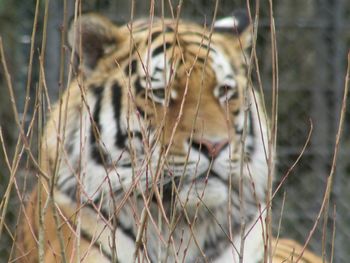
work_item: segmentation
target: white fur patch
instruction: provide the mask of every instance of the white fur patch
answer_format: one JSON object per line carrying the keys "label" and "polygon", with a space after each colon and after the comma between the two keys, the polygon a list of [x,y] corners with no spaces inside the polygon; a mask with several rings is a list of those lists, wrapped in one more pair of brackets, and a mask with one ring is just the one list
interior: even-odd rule
{"label": "white fur patch", "polygon": [[214,24],[214,28],[237,28],[239,24],[239,21],[233,17],[226,17],[216,21]]}
{"label": "white fur patch", "polygon": [[217,86],[221,86],[224,85],[232,87],[236,87],[237,83],[235,79],[234,80],[235,74],[230,64],[230,63],[224,54],[218,49],[213,48],[215,51],[210,53],[211,59],[212,57],[213,64],[212,66],[215,72],[217,81]]}
{"label": "white fur patch", "polygon": [[[146,66],[148,61],[147,73],[144,69],[140,69],[141,81],[141,85],[145,88],[155,89],[164,88],[166,87],[170,76],[170,65],[165,57],[164,52],[162,52],[156,56],[152,57],[148,57],[148,53],[144,58],[144,62]],[[148,84],[147,81],[151,81]]]}
{"label": "white fur patch", "polygon": [[[247,225],[245,232],[248,233],[246,237],[244,245],[243,258],[243,263],[260,262],[263,257],[264,248],[263,235],[263,231],[265,219],[266,215],[264,213],[258,221],[255,220],[259,217],[259,213],[254,220]],[[235,249],[230,245],[224,252],[220,257],[213,261],[213,263],[239,263],[239,256]],[[234,244],[236,248],[240,251],[241,241],[239,237],[234,239]]]}

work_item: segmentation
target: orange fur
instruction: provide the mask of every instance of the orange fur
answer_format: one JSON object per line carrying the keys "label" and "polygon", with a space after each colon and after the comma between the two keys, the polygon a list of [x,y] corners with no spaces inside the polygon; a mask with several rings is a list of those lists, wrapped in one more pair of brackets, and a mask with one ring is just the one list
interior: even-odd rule
{"label": "orange fur", "polygon": [[[328,261],[323,261],[323,259],[309,250],[307,249],[303,250],[303,246],[297,242],[293,240],[289,239],[277,239],[279,240],[274,239],[272,243],[273,258],[272,263],[291,263],[295,262],[306,263],[322,263]],[[302,255],[300,259],[298,258]]]}

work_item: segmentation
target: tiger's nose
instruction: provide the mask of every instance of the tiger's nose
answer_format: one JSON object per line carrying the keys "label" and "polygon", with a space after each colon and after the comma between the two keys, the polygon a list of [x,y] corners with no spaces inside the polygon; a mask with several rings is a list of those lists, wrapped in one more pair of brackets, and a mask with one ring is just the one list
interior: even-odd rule
{"label": "tiger's nose", "polygon": [[194,140],[194,144],[197,144],[197,148],[198,147],[202,150],[200,151],[204,153],[207,155],[212,158],[216,158],[223,148],[228,145],[229,141],[230,140],[224,140],[216,142],[212,141],[203,138],[199,140]]}

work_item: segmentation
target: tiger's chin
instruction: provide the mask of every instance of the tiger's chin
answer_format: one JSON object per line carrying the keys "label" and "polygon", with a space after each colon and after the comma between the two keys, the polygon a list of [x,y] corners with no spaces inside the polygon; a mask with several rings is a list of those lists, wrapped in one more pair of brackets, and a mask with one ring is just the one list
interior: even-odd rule
{"label": "tiger's chin", "polygon": [[179,210],[186,208],[189,213],[196,212],[196,210],[211,212],[210,210],[227,204],[229,195],[229,190],[227,186],[222,181],[218,179],[214,173],[210,172],[209,173],[205,173],[188,183],[183,185],[179,190],[178,197],[179,201],[176,206]]}

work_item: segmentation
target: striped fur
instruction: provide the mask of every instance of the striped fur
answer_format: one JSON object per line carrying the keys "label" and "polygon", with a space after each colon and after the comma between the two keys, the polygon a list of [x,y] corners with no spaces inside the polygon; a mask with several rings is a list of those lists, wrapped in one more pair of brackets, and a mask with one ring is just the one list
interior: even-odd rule
{"label": "striped fur", "polygon": [[[149,21],[140,20],[120,28],[102,16],[88,14],[81,17],[76,26],[69,31],[70,44],[79,51],[84,76],[73,81],[62,97],[62,105],[56,105],[48,120],[42,142],[41,169],[54,178],[56,201],[44,218],[44,249],[46,262],[61,262],[60,247],[63,242],[68,259],[80,258],[84,262],[133,262],[134,257],[143,262],[238,262],[242,244],[240,236],[244,236],[243,262],[258,262],[262,256],[263,250],[265,196],[267,187],[267,124],[258,93],[249,88],[246,75],[247,61],[243,51],[249,46],[249,25],[242,15],[217,23],[212,33],[201,26],[189,23],[155,19],[152,26]],[[38,262],[35,238],[38,233],[37,216],[24,224],[22,229],[24,244],[22,250],[30,262]],[[32,203],[27,206],[27,213],[39,212],[33,193]],[[56,209],[63,223],[55,232],[54,213]],[[142,244],[137,251],[135,242],[142,228]],[[42,198],[46,201],[48,185],[44,184]],[[59,242],[58,231],[62,231],[62,243]]]}

